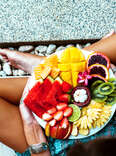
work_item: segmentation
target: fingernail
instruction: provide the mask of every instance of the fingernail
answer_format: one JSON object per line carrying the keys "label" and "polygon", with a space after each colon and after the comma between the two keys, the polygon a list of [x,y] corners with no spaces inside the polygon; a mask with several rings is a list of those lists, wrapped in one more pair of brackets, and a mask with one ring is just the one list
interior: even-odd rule
{"label": "fingernail", "polygon": [[27,124],[31,124],[33,122],[33,118],[32,114],[28,108],[27,108],[25,104],[21,104],[20,107],[21,114],[23,121]]}

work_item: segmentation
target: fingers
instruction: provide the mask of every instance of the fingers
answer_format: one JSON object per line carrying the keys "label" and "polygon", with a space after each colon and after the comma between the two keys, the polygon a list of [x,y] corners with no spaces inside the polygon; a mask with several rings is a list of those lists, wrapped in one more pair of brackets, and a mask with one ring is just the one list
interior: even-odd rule
{"label": "fingers", "polygon": [[25,104],[24,103],[20,105],[20,110],[21,114],[24,124],[32,124],[32,123],[34,119],[34,118],[31,111],[27,108]]}
{"label": "fingers", "polygon": [[29,145],[33,144],[37,144],[42,142],[46,142],[46,139],[40,126],[37,122],[33,116],[32,112],[27,108],[25,104],[21,104],[20,106],[20,110],[23,122],[25,135],[28,143]]}

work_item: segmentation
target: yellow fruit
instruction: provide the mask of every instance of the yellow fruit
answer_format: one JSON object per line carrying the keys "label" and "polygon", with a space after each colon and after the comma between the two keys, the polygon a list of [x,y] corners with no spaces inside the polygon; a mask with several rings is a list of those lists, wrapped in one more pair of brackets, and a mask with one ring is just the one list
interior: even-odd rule
{"label": "yellow fruit", "polygon": [[78,74],[80,72],[72,72],[72,81],[73,87],[76,87],[78,83],[77,84]]}
{"label": "yellow fruit", "polygon": [[71,70],[73,71],[80,72],[84,72],[85,70],[85,60],[84,62],[72,63],[71,64]]}
{"label": "yellow fruit", "polygon": [[50,76],[54,79],[59,75],[60,71],[61,70],[55,67],[53,67],[51,71]]}
{"label": "yellow fruit", "polygon": [[60,71],[70,71],[70,64],[58,64],[58,69],[59,67]]}
{"label": "yellow fruit", "polygon": [[53,54],[51,55],[45,59],[44,64],[47,66],[53,67],[57,67],[58,63],[58,58],[56,54]]}
{"label": "yellow fruit", "polygon": [[61,53],[61,54],[58,61],[59,61],[58,66],[59,70],[60,68],[61,73],[61,75],[60,73],[62,79],[67,82],[71,84],[73,84],[74,87],[78,86],[77,85],[78,72],[84,72],[86,67],[86,62],[83,54],[80,49],[74,47],[70,47],[66,49]]}
{"label": "yellow fruit", "polygon": [[70,49],[68,48],[64,50],[61,54],[59,61],[61,63],[70,63]]}
{"label": "yellow fruit", "polygon": [[41,71],[40,76],[41,74],[41,78],[45,79],[50,73],[51,71],[51,67],[47,66],[45,66],[45,68]]}
{"label": "yellow fruit", "polygon": [[72,79],[71,81],[72,77],[71,72],[61,72],[60,76],[62,79],[70,84],[72,84]]}
{"label": "yellow fruit", "polygon": [[85,60],[84,56],[82,54],[81,50],[75,47],[70,47],[70,62],[76,63],[77,62],[82,61],[80,60]]}

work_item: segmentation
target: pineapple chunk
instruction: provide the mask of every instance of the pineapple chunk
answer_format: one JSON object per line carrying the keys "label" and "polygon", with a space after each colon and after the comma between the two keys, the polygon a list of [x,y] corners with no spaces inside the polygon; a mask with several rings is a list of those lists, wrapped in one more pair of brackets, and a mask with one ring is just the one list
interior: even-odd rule
{"label": "pineapple chunk", "polygon": [[60,71],[70,71],[70,64],[58,64],[58,69],[59,67]]}
{"label": "pineapple chunk", "polygon": [[60,57],[59,60],[60,63],[70,63],[70,49],[68,48],[66,49],[62,52]]}
{"label": "pineapple chunk", "polygon": [[78,72],[84,72],[85,70],[85,62],[79,62],[77,63],[71,63],[71,70],[75,72],[75,71]]}
{"label": "pineapple chunk", "polygon": [[72,85],[72,77],[71,72],[61,72],[60,75],[61,78],[65,81]]}
{"label": "pineapple chunk", "polygon": [[78,74],[80,72],[72,72],[72,81],[73,87],[76,87],[78,83],[77,84]]}

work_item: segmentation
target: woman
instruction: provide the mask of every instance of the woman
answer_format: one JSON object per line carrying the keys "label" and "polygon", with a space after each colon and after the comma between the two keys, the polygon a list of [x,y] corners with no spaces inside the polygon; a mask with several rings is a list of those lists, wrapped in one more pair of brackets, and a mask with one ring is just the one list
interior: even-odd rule
{"label": "woman", "polygon": [[[0,125],[2,125],[0,129],[0,141],[4,143],[12,148],[17,151],[21,153],[25,151],[25,149],[27,149],[29,145],[34,144],[42,143],[43,142],[47,142],[42,130],[33,117],[29,110],[23,105],[20,106],[21,114],[20,116],[19,108],[17,106],[19,103],[22,93],[27,81],[27,78],[10,78],[4,79],[0,79]],[[34,66],[38,65],[44,58],[45,57],[39,57],[34,55],[28,54],[24,54],[19,52],[7,50],[5,49],[0,49],[0,53],[3,57],[5,59],[11,63],[11,65],[24,70],[30,73],[32,72]],[[99,51],[104,53],[111,59],[112,63],[114,63],[115,65],[116,59],[116,54],[115,56],[116,50],[116,34],[112,34],[111,36],[101,40],[94,44],[88,47],[84,48],[86,50],[90,50]],[[39,154],[38,155],[42,156],[46,155],[49,156],[50,154],[48,149],[47,151]],[[21,120],[21,116],[22,114],[22,118]],[[22,121],[23,118],[23,123]]]}

